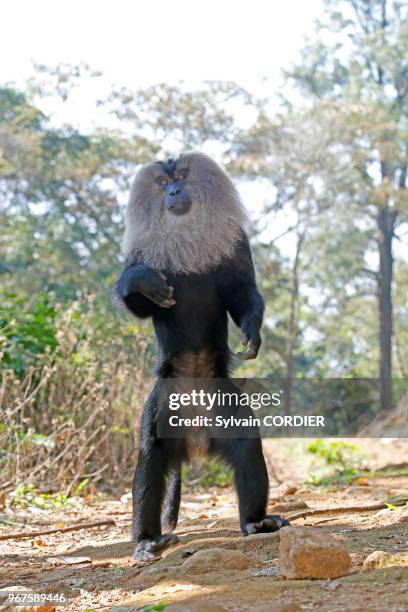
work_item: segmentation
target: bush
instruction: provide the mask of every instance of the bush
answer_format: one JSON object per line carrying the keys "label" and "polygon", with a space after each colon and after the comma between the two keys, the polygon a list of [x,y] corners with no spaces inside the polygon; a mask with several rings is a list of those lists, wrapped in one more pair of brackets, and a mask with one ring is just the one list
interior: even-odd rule
{"label": "bush", "polygon": [[3,293],[0,308],[0,350],[2,354],[2,366],[12,369],[20,378],[29,366],[35,364],[37,357],[49,350],[55,350],[58,343],[56,337],[56,320],[57,310],[51,303],[47,294],[36,294],[34,298],[30,299],[26,296],[13,293]]}
{"label": "bush", "polygon": [[328,485],[344,483],[354,479],[362,469],[361,464],[362,457],[359,453],[359,446],[345,442],[341,440],[327,441],[318,439],[308,445],[307,450],[315,456],[318,462],[313,471],[309,474],[312,484],[319,485]]}
{"label": "bush", "polygon": [[140,411],[149,386],[148,371],[152,364],[153,352],[150,342],[151,335],[145,327],[114,317],[111,306],[95,303],[92,296],[84,297],[65,309],[51,301],[50,296],[36,297],[31,309],[23,306],[15,322],[8,321],[3,327],[3,343],[0,438],[0,466],[3,485],[7,482],[12,486],[33,484],[49,491],[62,491],[69,496],[86,478],[88,483],[98,481],[104,488],[128,486],[134,468]]}

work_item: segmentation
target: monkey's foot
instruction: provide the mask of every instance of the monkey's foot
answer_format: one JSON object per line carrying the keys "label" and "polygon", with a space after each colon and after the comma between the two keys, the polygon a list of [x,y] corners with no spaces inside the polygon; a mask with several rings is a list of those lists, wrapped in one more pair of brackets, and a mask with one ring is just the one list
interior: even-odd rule
{"label": "monkey's foot", "polygon": [[290,526],[289,520],[285,519],[279,515],[266,515],[261,521],[254,523],[247,523],[243,529],[244,535],[250,535],[258,533],[274,532],[285,526]]}
{"label": "monkey's foot", "polygon": [[138,562],[143,562],[150,561],[156,558],[159,552],[171,545],[178,543],[179,539],[177,535],[173,534],[157,535],[152,539],[145,539],[140,541],[136,546],[133,557]]}

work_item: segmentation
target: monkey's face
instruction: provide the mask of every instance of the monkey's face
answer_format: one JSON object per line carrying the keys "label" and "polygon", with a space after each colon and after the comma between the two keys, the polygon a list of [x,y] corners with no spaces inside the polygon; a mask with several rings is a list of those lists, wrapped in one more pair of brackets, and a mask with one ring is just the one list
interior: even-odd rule
{"label": "monkey's face", "polygon": [[187,166],[178,168],[173,160],[169,159],[167,163],[160,162],[156,165],[160,168],[161,172],[157,173],[155,179],[161,190],[162,194],[165,211],[177,216],[182,216],[189,212],[192,204],[192,199],[187,182],[189,170]]}
{"label": "monkey's face", "polygon": [[244,217],[238,195],[230,179],[212,159],[202,153],[187,153],[174,160],[170,159],[165,162],[156,162],[143,166],[139,171],[133,185],[127,213],[127,229],[126,240],[132,241],[137,234],[161,230],[178,232],[197,227],[201,228],[201,233],[208,230],[209,235],[214,233],[214,228],[242,225]]}
{"label": "monkey's face", "polygon": [[126,215],[126,226],[122,252],[128,257],[137,255],[139,260],[154,268],[165,270],[196,272],[208,269],[219,262],[222,258],[230,256],[246,222],[246,217],[238,193],[230,179],[215,161],[204,154],[196,152],[182,154],[175,162],[171,158],[166,162],[155,162],[147,164],[140,169],[133,183]]}

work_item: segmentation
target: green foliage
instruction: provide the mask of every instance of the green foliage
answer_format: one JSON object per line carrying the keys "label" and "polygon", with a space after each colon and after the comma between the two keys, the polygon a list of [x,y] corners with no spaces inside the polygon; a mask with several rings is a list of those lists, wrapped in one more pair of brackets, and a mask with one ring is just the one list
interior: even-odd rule
{"label": "green foliage", "polygon": [[90,478],[88,477],[86,478],[84,478],[77,487],[75,487],[74,491],[74,495],[80,495],[80,494],[90,482]]}
{"label": "green foliage", "polygon": [[357,474],[361,472],[361,457],[358,453],[359,449],[357,445],[338,440],[328,442],[318,438],[307,446],[307,450],[317,458],[316,466],[309,475],[312,484],[317,486],[326,485],[339,484],[343,482],[349,482],[355,479]]}
{"label": "green foliage", "polygon": [[343,441],[336,441],[326,442],[322,439],[318,439],[308,445],[307,450],[311,453],[324,460],[329,465],[338,467],[341,469],[349,465],[351,457],[353,457],[355,452],[360,448],[356,445],[347,443]]}
{"label": "green foliage", "polygon": [[158,603],[146,605],[139,608],[140,612],[160,612],[166,608],[168,604],[165,602],[158,602]]}
{"label": "green foliage", "polygon": [[192,484],[204,487],[210,487],[214,486],[223,487],[227,487],[231,485],[233,481],[233,473],[232,469],[216,457],[214,457],[208,460],[197,460],[191,463],[182,465],[182,479],[187,484]]}
{"label": "green foliage", "polygon": [[70,504],[68,497],[62,493],[50,494],[52,493],[42,493],[32,484],[24,485],[20,484],[10,496],[11,505],[17,507],[34,507],[49,510],[62,508]]}
{"label": "green foliage", "polygon": [[[90,488],[89,474],[103,473],[105,488],[112,481],[128,484],[135,460],[134,453],[138,430],[138,415],[144,398],[145,374],[152,366],[153,352],[151,334],[147,327],[115,316],[111,306],[90,296],[84,296],[69,305],[53,302],[51,293],[46,307],[52,311],[52,344],[39,341],[47,336],[42,329],[50,320],[38,316],[38,308],[32,312],[22,304],[22,311],[13,329],[28,328],[27,318],[33,330],[32,335],[17,336],[15,332],[3,333],[3,344],[7,351],[7,364],[2,360],[2,409],[0,427],[0,470],[2,479],[25,485],[31,483],[38,485],[46,478],[56,490],[60,489],[68,496],[82,494]],[[15,356],[21,354],[24,358],[19,362]],[[31,325],[34,316],[37,325]]]}
{"label": "green foliage", "polygon": [[22,128],[39,129],[44,116],[41,112],[28,102],[24,93],[11,88],[4,87],[0,89],[0,124],[5,124],[11,126],[16,126],[21,129]]}
{"label": "green foliage", "polygon": [[30,299],[26,295],[7,292],[1,296],[0,305],[0,349],[2,353],[3,366],[13,369],[19,376],[23,375],[26,368],[36,363],[37,356],[54,350],[57,346],[56,329],[56,318],[57,314],[56,305],[51,303],[49,295],[42,293],[38,293]]}

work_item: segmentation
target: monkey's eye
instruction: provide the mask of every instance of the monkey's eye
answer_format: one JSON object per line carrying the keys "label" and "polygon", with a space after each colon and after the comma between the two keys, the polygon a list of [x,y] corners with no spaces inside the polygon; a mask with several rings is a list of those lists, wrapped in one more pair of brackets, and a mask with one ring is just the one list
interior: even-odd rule
{"label": "monkey's eye", "polygon": [[165,186],[167,186],[169,184],[169,180],[168,177],[164,176],[159,179],[159,181],[160,185]]}
{"label": "monkey's eye", "polygon": [[178,180],[183,180],[185,177],[183,173],[178,173],[175,175],[175,179]]}

